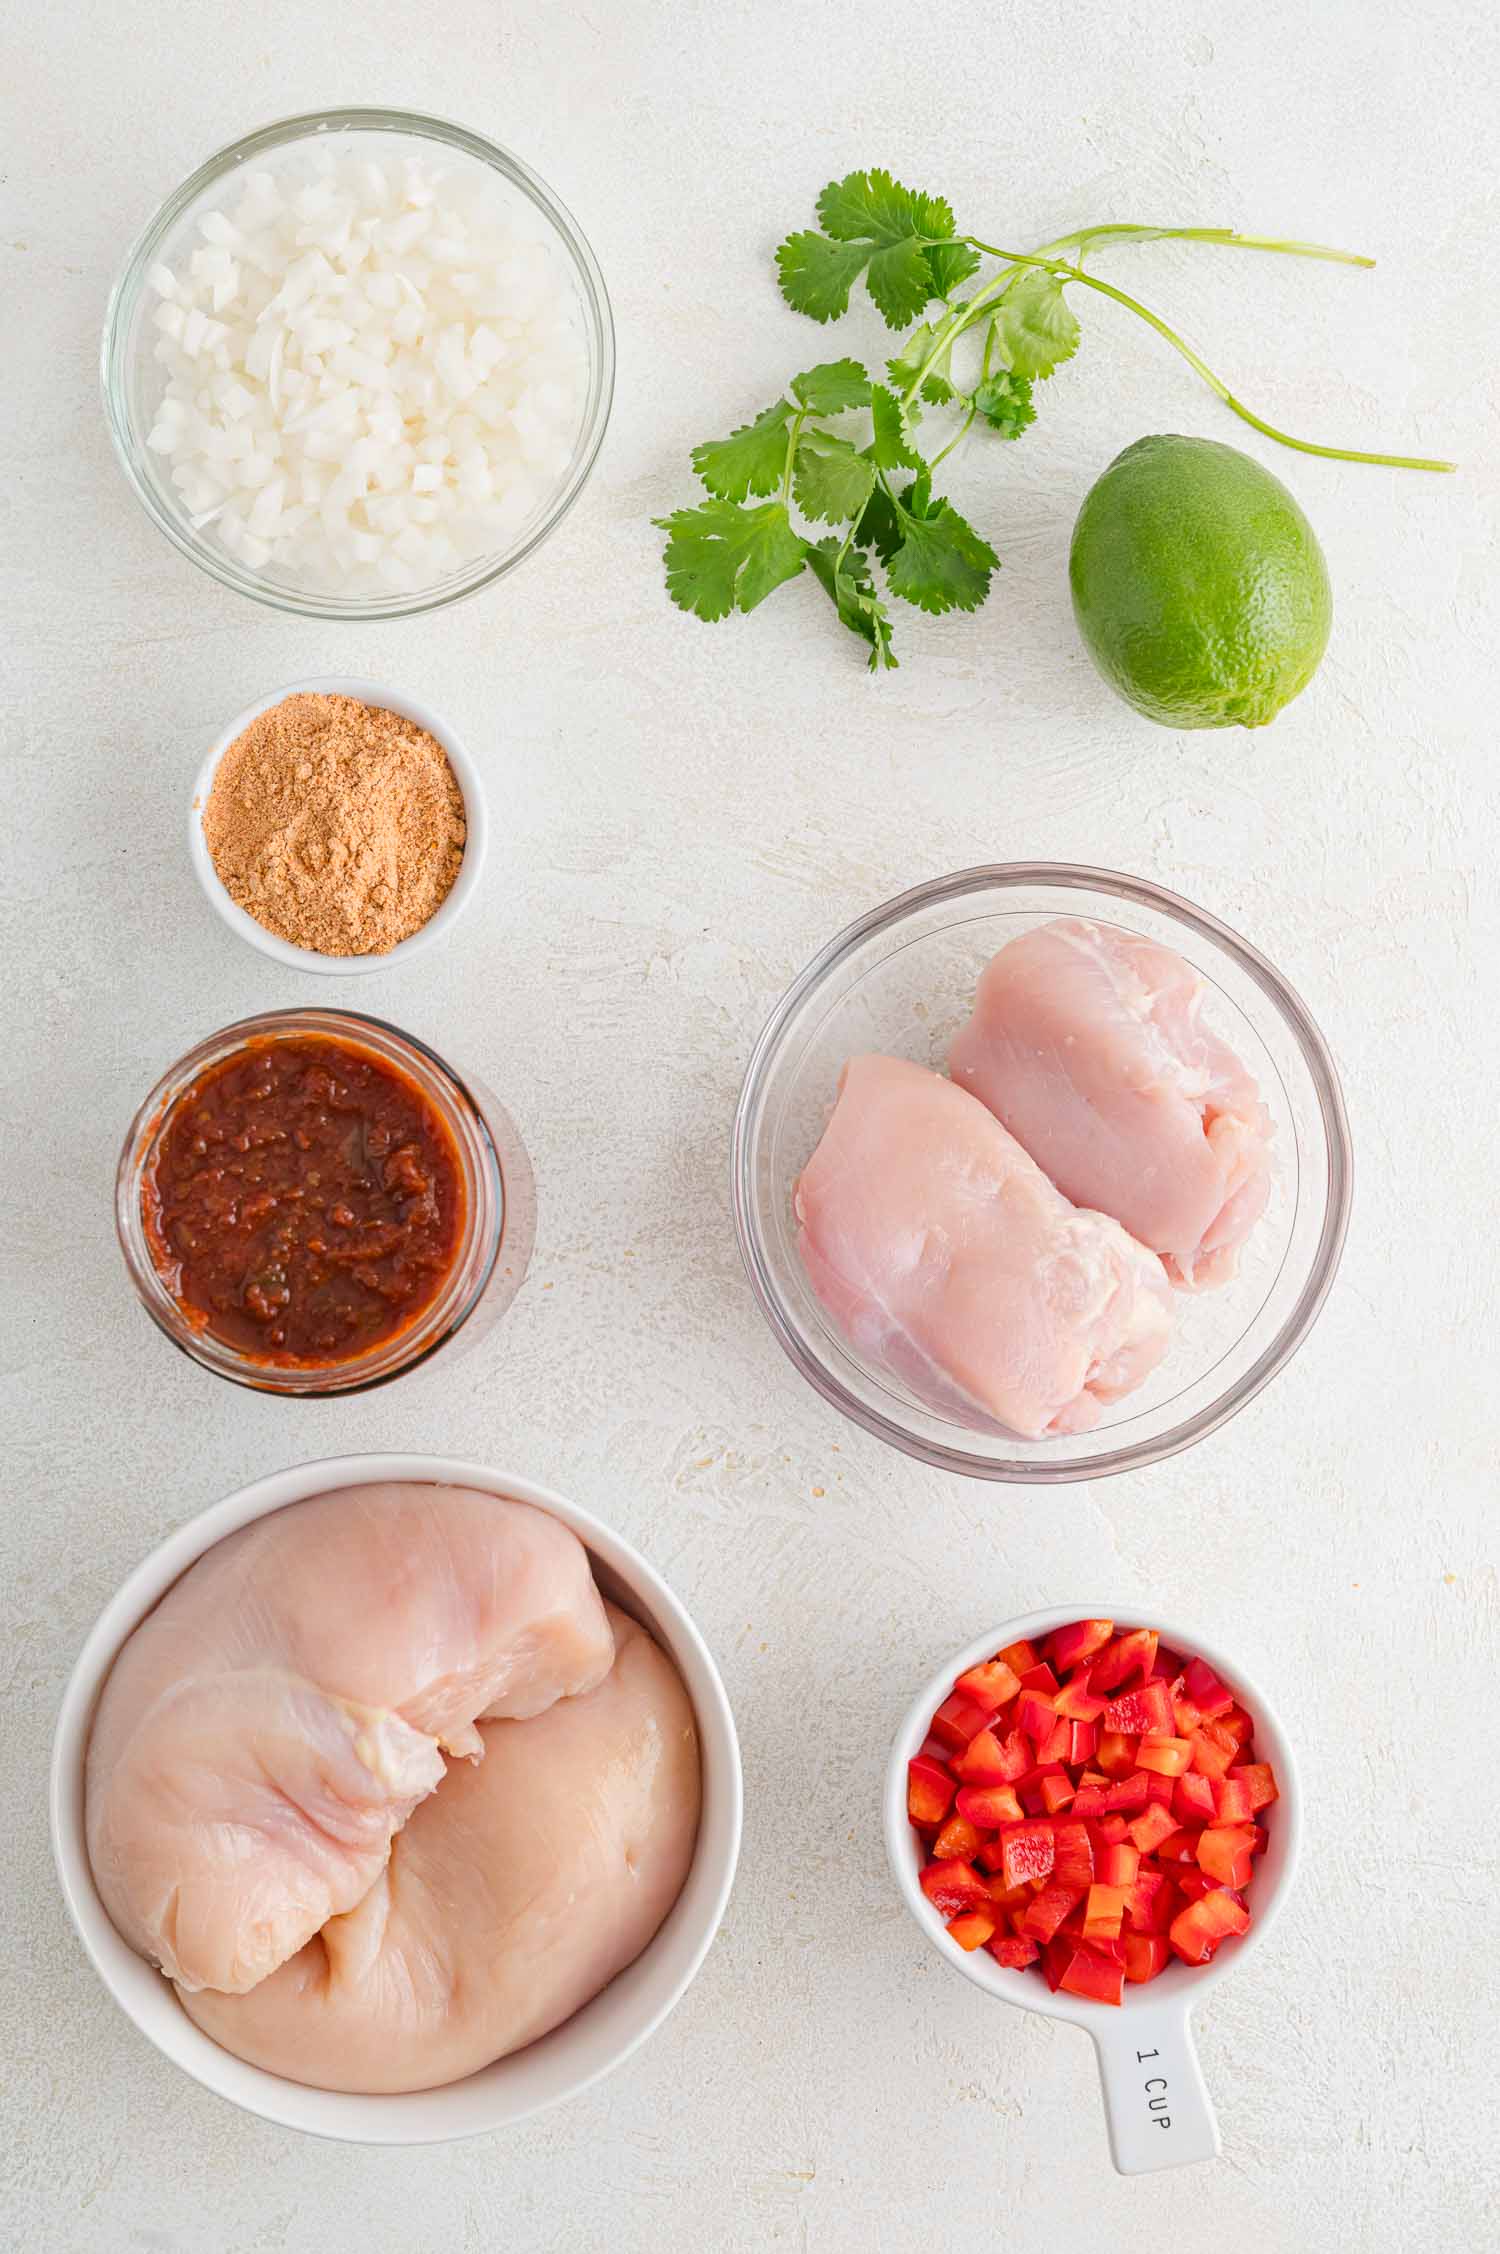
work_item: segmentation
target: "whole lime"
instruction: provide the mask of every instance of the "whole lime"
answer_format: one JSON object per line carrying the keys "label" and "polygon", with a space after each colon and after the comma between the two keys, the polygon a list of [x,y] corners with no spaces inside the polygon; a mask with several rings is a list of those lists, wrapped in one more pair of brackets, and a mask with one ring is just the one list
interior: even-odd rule
{"label": "whole lime", "polygon": [[1085,644],[1104,679],[1141,714],[1178,730],[1267,724],[1308,684],[1323,655],[1331,624],[1331,591],[1323,553],[1307,519],[1287,487],[1251,457],[1219,442],[1169,434],[1144,437],[1116,457],[1085,496],[1073,533],[1069,569],[1074,611]]}

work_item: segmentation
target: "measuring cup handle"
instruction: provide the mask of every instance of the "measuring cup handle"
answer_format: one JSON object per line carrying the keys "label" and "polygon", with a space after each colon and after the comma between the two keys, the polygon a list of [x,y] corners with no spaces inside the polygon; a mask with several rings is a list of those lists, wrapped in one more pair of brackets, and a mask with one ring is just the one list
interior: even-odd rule
{"label": "measuring cup handle", "polygon": [[1113,2162],[1121,2174],[1148,2172],[1216,2158],[1221,2148],[1217,2124],[1194,2047],[1187,2007],[1175,2001],[1157,2004],[1132,2003],[1108,2025],[1090,2025],[1098,2054]]}

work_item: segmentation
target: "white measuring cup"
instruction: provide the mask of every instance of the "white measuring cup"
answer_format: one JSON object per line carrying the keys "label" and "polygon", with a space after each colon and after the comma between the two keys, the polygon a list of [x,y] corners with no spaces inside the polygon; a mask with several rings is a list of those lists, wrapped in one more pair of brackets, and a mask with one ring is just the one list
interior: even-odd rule
{"label": "white measuring cup", "polygon": [[[949,1660],[915,1698],[896,1736],[885,1784],[884,1827],[890,1867],[907,1907],[933,1946],[972,1983],[1003,2002],[1079,2026],[1093,2038],[1098,2058],[1114,2165],[1121,2174],[1148,2172],[1215,2158],[1220,2152],[1219,2131],[1193,2043],[1190,2019],[1195,2006],[1267,1939],[1291,1889],[1300,1848],[1301,1816],[1299,1784],[1292,1749],[1268,1701],[1240,1667],[1189,1626],[1136,1608],[1081,1604],[1027,1615],[990,1631]],[[1203,1658],[1253,1717],[1255,1750],[1274,1770],[1280,1798],[1262,1813],[1268,1848],[1257,1860],[1247,1898],[1253,1921],[1245,1934],[1224,1940],[1208,1964],[1193,1967],[1175,1959],[1150,1983],[1126,1986],[1120,2007],[1050,1990],[1036,1967],[1004,1969],[983,1949],[966,1953],[951,1938],[918,1882],[927,1853],[907,1814],[908,1765],[928,1736],[931,1718],[960,1674],[1020,1639],[1038,1643],[1051,1631],[1079,1619],[1110,1617],[1121,1626],[1153,1625],[1170,1651]]]}

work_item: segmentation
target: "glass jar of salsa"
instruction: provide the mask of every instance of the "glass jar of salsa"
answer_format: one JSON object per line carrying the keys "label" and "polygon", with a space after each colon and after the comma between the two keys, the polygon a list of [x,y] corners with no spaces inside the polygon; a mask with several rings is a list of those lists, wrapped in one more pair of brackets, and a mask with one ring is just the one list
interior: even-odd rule
{"label": "glass jar of salsa", "polygon": [[117,1227],[127,1266],[147,1312],[179,1349],[218,1374],[266,1392],[315,1396],[358,1391],[387,1381],[438,1351],[483,1306],[487,1321],[508,1307],[524,1276],[534,1241],[535,1193],[526,1152],[505,1109],[409,1034],[352,1011],[307,1009],[275,1012],[235,1023],[188,1052],[151,1091],[127,1134],[117,1177]]}

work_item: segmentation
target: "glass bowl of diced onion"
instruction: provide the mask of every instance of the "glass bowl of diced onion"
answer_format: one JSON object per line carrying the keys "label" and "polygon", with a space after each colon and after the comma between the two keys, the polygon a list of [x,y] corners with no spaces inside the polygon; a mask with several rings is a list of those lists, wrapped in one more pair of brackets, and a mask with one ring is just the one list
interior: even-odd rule
{"label": "glass bowl of diced onion", "polygon": [[587,481],[605,432],[613,390],[614,338],[607,292],[592,250],[565,207],[519,159],[466,128],[415,113],[349,108],[290,118],[261,129],[212,156],[165,203],[136,242],[108,303],[101,369],[111,434],[127,477],[153,521],[183,553],[225,585],[275,607],[308,616],[361,619],[412,615],[451,603],[506,575],[556,529]]}

